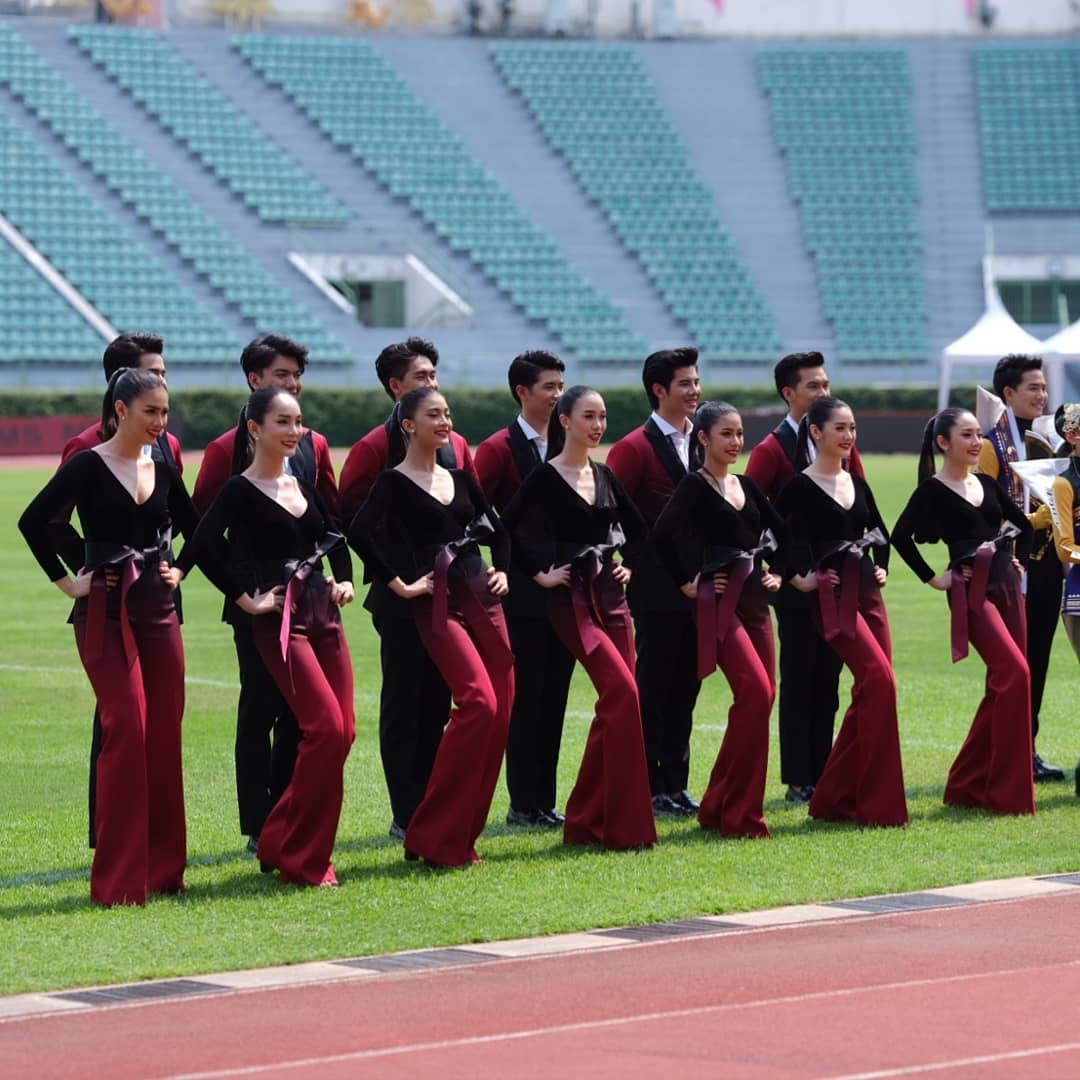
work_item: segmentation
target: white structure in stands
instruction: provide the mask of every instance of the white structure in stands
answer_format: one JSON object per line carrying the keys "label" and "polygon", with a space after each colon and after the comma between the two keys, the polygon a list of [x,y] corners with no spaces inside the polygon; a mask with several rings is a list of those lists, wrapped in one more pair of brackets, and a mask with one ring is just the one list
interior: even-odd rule
{"label": "white structure in stands", "polygon": [[[1080,31],[1080,14],[1065,0],[795,0],[511,0],[511,32],[628,37],[731,37],[792,38],[969,36],[988,38],[1006,35],[1059,34]],[[394,31],[460,32],[467,27],[467,0],[272,0],[273,15],[260,19],[261,29],[271,29],[274,23],[337,25],[348,23],[360,28]],[[211,0],[172,0],[167,5],[172,24],[220,22],[221,17]],[[491,33],[500,28],[499,0],[479,0],[481,30]]]}

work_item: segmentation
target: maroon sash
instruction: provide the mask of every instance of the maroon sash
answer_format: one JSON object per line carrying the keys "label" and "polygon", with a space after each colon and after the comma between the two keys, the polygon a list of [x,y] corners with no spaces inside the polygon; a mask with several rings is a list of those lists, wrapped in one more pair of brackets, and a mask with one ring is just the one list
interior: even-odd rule
{"label": "maroon sash", "polygon": [[605,544],[581,547],[574,552],[568,560],[571,566],[571,601],[583,649],[586,655],[591,655],[601,643],[602,634],[598,625],[602,620],[603,606],[596,591],[596,585],[607,563],[611,562],[613,555],[626,542],[625,534],[620,525],[611,525]]}
{"label": "maroon sash", "polygon": [[[727,548],[708,553],[699,577],[695,602],[697,630],[697,678],[702,681],[717,668],[717,645],[726,639],[745,584],[756,565],[759,555],[776,550],[776,540],[771,530],[763,530],[758,546],[751,550]],[[716,599],[714,574],[729,566],[727,585],[719,603]]]}
{"label": "maroon sash", "polygon": [[[868,547],[883,546],[887,541],[880,529],[876,528],[857,540],[844,541],[832,548],[819,563],[815,573],[818,585],[818,593],[823,635],[830,642],[838,636],[855,637],[858,609],[862,560]],[[839,600],[829,579],[828,572],[821,563],[837,554],[843,554],[843,562],[840,571]]]}
{"label": "maroon sash", "polygon": [[[954,663],[965,658],[969,653],[969,613],[977,614],[985,601],[991,567],[995,554],[1021,532],[1012,522],[1004,522],[997,536],[978,545],[975,549],[956,559],[951,570],[950,600],[951,616],[950,620],[952,659]],[[972,559],[972,575],[970,583],[964,579],[960,564]]]}
{"label": "maroon sash", "polygon": [[328,531],[312,554],[303,560],[291,560],[285,563],[286,579],[286,590],[282,609],[279,642],[282,659],[287,664],[287,657],[292,615],[308,577],[322,559],[344,541],[342,534]]}
{"label": "maroon sash", "polygon": [[106,580],[106,569],[117,570],[119,575],[120,619],[122,642],[126,665],[129,671],[136,659],[137,652],[128,612],[128,593],[150,562],[155,569],[160,561],[171,561],[171,526],[159,530],[157,546],[142,549],[91,541],[85,542],[85,567],[93,572],[87,608],[87,626],[89,642],[87,659],[92,662],[101,658],[104,646],[107,605],[109,590]]}
{"label": "maroon sash", "polygon": [[[444,545],[437,554],[434,563],[434,578],[431,602],[431,628],[434,635],[446,635],[449,616],[450,567],[459,556],[467,553],[478,555],[478,543],[492,537],[494,530],[486,514],[479,514],[470,521],[463,536]],[[514,656],[509,645],[469,581],[464,581],[456,593],[455,600],[463,618],[482,646],[486,659],[496,662],[503,671],[513,666]],[[482,585],[486,585],[486,564],[482,563],[484,580]]]}

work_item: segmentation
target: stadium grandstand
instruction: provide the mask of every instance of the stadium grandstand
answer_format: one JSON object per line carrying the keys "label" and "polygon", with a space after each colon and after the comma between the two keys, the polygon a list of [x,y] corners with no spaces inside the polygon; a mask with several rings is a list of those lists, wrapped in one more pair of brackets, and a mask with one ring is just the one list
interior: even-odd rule
{"label": "stadium grandstand", "polygon": [[439,0],[42,2],[0,3],[0,386],[96,386],[101,343],[117,329],[152,327],[167,337],[171,378],[181,387],[232,382],[239,348],[258,332],[274,329],[306,342],[326,384],[373,385],[372,357],[406,328],[438,340],[448,384],[499,385],[508,359],[526,347],[551,349],[568,359],[573,377],[607,384],[635,380],[642,356],[653,349],[688,342],[701,348],[709,381],[764,383],[782,352],[821,348],[839,380],[857,384],[936,383],[942,350],[977,322],[995,290],[1014,319],[1043,341],[1080,317],[1080,19],[1067,5],[1044,2],[865,4],[854,14],[830,6],[678,0],[628,5],[530,0],[483,4]]}

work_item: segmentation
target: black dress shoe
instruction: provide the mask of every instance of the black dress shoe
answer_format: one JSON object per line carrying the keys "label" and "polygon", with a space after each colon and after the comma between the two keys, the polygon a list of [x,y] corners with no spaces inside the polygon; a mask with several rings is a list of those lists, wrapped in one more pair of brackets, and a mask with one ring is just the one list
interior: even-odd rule
{"label": "black dress shoe", "polygon": [[509,825],[523,827],[552,827],[552,823],[547,817],[543,811],[533,810],[518,810],[512,807],[507,811],[506,822]]}
{"label": "black dress shoe", "polygon": [[414,862],[419,860],[419,855],[405,847],[404,852],[404,857],[405,861]]}
{"label": "black dress shoe", "polygon": [[1033,778],[1035,782],[1059,782],[1065,780],[1065,774],[1061,768],[1045,762],[1036,751],[1033,756]]}
{"label": "black dress shoe", "polygon": [[1075,781],[1076,793],[1079,798],[1080,796],[1080,762],[1078,762],[1077,767],[1075,773]]}
{"label": "black dress shoe", "polygon": [[700,809],[700,804],[684,788],[684,790],[670,797],[675,804],[682,808],[683,812],[688,815],[695,815]]}
{"label": "black dress shoe", "polygon": [[257,853],[258,843],[258,836],[248,836],[246,843],[246,852],[253,854]]}
{"label": "black dress shoe", "polygon": [[665,816],[682,817],[687,815],[687,811],[669,795],[665,793],[661,793],[652,797],[652,804],[654,815],[661,816]]}
{"label": "black dress shoe", "polygon": [[557,828],[563,827],[565,823],[565,816],[555,808],[539,811],[547,821],[550,827]]}
{"label": "black dress shoe", "polygon": [[814,785],[789,785],[785,794],[785,801],[795,803],[808,804],[813,795],[814,791]]}
{"label": "black dress shoe", "polygon": [[389,831],[389,836],[394,839],[403,841],[407,830],[396,822],[396,821],[392,821]]}

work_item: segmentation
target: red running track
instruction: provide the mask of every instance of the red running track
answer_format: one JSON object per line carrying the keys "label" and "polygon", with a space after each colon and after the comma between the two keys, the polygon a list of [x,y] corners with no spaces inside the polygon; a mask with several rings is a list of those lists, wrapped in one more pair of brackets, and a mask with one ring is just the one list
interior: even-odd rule
{"label": "red running track", "polygon": [[113,1007],[0,1022],[0,1076],[195,1077],[393,1077],[620,1078],[674,1076],[768,1080],[811,1077],[849,1080],[922,1075],[990,1080],[1006,1077],[1080,1076],[1080,890],[1037,898],[724,934],[557,956],[505,960],[437,971],[400,973],[341,982]]}

